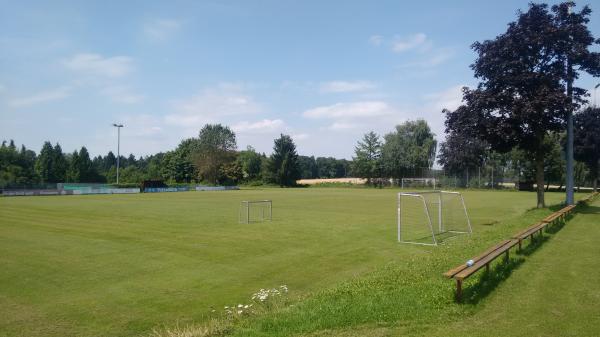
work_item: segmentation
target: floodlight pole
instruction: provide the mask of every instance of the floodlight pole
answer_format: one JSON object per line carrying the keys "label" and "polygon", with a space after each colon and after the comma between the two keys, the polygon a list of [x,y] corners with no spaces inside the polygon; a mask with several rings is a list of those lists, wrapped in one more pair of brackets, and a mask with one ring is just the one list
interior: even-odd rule
{"label": "floodlight pole", "polygon": [[[568,98],[567,119],[567,138],[566,159],[567,163],[566,168],[566,205],[574,205],[574,163],[573,144],[574,140],[573,133],[573,109],[572,105],[573,87],[573,68],[571,58],[571,51],[569,50],[567,57],[567,94]],[[571,15],[571,7],[569,4],[568,10],[568,14]]]}
{"label": "floodlight pole", "polygon": [[117,172],[116,180],[117,186],[119,183],[119,175],[120,157],[120,128],[124,127],[122,126],[124,125],[120,124],[113,123],[113,126],[117,128],[118,132],[118,146],[117,153],[118,151],[117,158]]}

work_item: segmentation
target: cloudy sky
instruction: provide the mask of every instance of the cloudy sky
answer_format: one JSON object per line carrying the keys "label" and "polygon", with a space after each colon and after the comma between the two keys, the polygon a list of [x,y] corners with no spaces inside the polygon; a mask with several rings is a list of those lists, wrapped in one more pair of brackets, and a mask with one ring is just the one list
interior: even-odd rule
{"label": "cloudy sky", "polygon": [[[440,140],[444,138],[442,108],[454,109],[460,102],[460,87],[476,84],[469,66],[475,57],[469,46],[475,41],[492,38],[504,31],[508,22],[514,20],[517,8],[526,8],[525,1],[259,1],[0,1],[0,139],[12,139],[38,152],[44,140],[59,142],[65,151],[71,151],[85,144],[93,155],[116,151],[116,130],[110,125],[114,122],[123,123],[121,152],[142,155],[173,149],[182,139],[196,135],[204,123],[221,123],[230,126],[238,135],[238,147],[254,146],[257,150],[269,153],[275,137],[282,133],[290,134],[296,142],[300,154],[351,158],[356,141],[369,129],[385,135],[395,125],[409,119],[425,118]],[[591,31],[600,38],[600,4],[593,5]],[[590,89],[599,81],[583,76],[577,85]]]}

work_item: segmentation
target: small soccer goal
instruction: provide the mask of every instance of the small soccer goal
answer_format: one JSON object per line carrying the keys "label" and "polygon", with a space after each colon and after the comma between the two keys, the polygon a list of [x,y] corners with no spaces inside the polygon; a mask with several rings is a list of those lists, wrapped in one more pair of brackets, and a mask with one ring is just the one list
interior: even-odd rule
{"label": "small soccer goal", "polygon": [[398,193],[397,200],[397,238],[399,242],[406,243],[426,245],[436,245],[447,238],[461,234],[468,234],[472,233],[471,225],[464,199],[459,192],[441,191],[418,191],[416,192],[404,192]]}
{"label": "small soccer goal", "polygon": [[408,188],[419,189],[419,188],[436,190],[437,186],[439,185],[437,179],[435,178],[402,178],[401,181],[401,188],[403,189]]}
{"label": "small soccer goal", "polygon": [[239,223],[248,223],[268,221],[272,220],[272,200],[255,200],[253,201],[242,201],[240,205],[239,214]]}

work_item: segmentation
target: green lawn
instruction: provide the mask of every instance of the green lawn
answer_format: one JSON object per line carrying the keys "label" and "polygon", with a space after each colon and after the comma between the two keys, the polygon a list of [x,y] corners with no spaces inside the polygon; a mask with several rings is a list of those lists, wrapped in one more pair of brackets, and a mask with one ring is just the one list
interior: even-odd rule
{"label": "green lawn", "polygon": [[[147,334],[154,327],[201,323],[222,312],[223,305],[248,302],[251,294],[261,288],[287,285],[296,304],[292,307],[278,310],[236,323],[231,333],[241,335],[270,335],[310,334],[352,327],[380,331],[372,327],[383,326],[385,331],[405,331],[419,334],[442,317],[462,317],[487,304],[487,297],[472,291],[471,299],[475,304],[461,306],[451,303],[452,283],[439,277],[444,270],[549,212],[545,210],[526,211],[535,205],[535,194],[524,192],[463,192],[475,230],[474,236],[454,238],[440,247],[401,245],[395,241],[395,190],[316,188],[124,195],[0,198],[0,336],[126,336]],[[248,199],[273,199],[274,219],[271,223],[237,224],[239,201]],[[549,203],[558,203],[564,195],[551,193],[546,195]]]}

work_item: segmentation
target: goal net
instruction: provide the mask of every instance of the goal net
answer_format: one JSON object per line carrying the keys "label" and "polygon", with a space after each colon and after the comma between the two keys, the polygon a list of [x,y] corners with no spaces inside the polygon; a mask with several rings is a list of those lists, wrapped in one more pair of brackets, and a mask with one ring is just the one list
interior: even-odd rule
{"label": "goal net", "polygon": [[435,190],[437,185],[439,185],[437,179],[435,178],[402,178],[401,181],[401,187],[402,189],[407,188],[417,188],[431,189]]}
{"label": "goal net", "polygon": [[239,223],[247,223],[267,221],[272,221],[272,200],[256,200],[254,201],[242,201],[240,205],[239,214]]}
{"label": "goal net", "polygon": [[471,234],[472,230],[467,210],[462,196],[459,192],[439,191],[419,191],[417,192],[404,192],[398,193],[397,204],[397,234],[399,242],[427,245],[436,245],[443,240],[456,235],[466,233]]}

